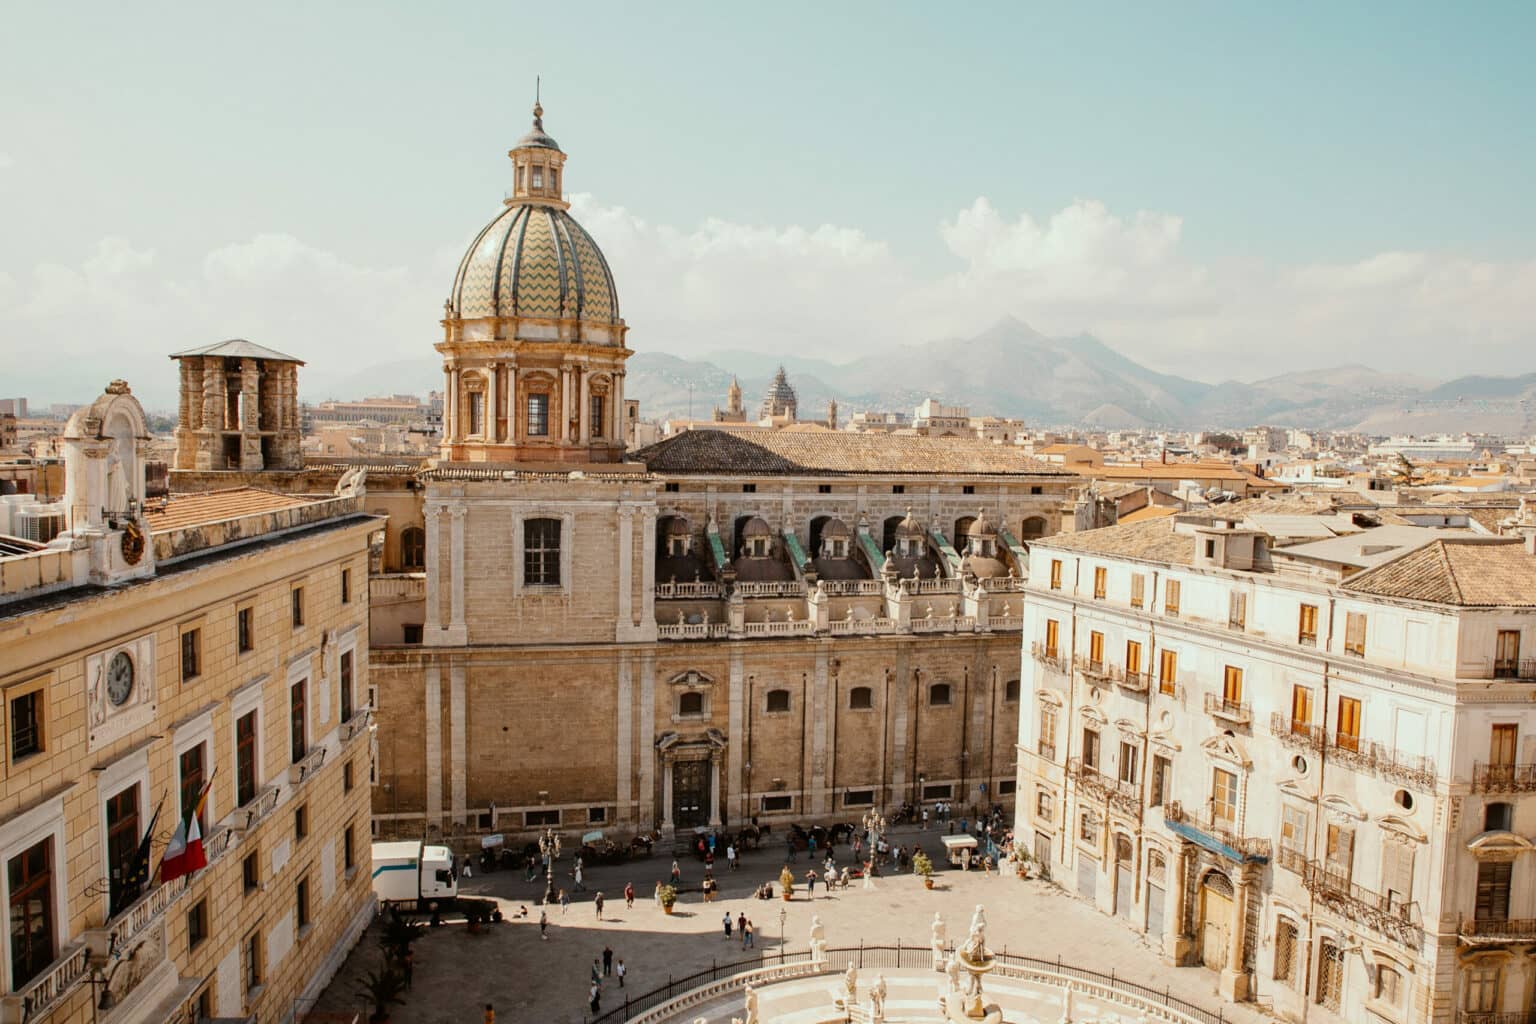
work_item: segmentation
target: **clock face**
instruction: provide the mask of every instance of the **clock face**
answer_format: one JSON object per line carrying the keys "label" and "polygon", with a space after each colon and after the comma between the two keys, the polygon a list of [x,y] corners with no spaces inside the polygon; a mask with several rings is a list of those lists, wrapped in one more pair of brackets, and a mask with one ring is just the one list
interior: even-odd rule
{"label": "clock face", "polygon": [[122,706],[129,698],[133,690],[135,670],[133,660],[127,652],[119,651],[110,661],[107,671],[106,689],[108,698],[114,706]]}

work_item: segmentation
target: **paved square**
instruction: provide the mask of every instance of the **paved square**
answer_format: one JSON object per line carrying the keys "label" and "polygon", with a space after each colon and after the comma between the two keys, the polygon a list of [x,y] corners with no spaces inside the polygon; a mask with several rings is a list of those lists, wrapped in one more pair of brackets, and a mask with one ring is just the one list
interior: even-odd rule
{"label": "paved square", "polygon": [[[715,870],[722,895],[707,905],[696,890],[704,868],[696,859],[679,860],[686,891],[669,917],[652,900],[655,883],[669,875],[671,858],[663,856],[585,871],[588,892],[575,894],[567,912],[551,906],[548,940],[539,940],[540,883],[525,883],[522,870],[479,874],[463,882],[464,893],[497,898],[509,920],[471,936],[460,922],[431,931],[416,947],[413,989],[391,1013],[393,1024],[476,1024],[487,1001],[495,1006],[498,1022],[573,1024],[588,1020],[587,995],[592,964],[607,944],[629,969],[624,989],[611,976],[602,983],[602,1013],[624,1006],[625,994],[637,995],[713,965],[755,956],[771,961],[783,940],[789,950],[805,950],[812,913],[821,916],[829,945],[928,945],[933,913],[943,913],[951,938],[961,937],[976,903],[986,904],[991,947],[1119,974],[1212,1010],[1220,1008],[1237,1024],[1268,1020],[1254,1005],[1223,1004],[1216,993],[1216,973],[1199,968],[1169,969],[1139,934],[1047,883],[940,868],[931,892],[912,874],[881,877],[868,892],[856,880],[848,891],[827,895],[819,885],[813,902],[799,884],[792,902],[755,900],[751,893],[762,880],[776,878],[784,862],[782,844],[747,853],[739,871]],[[361,940],[315,1010],[338,1012],[360,1009],[357,981],[381,962],[377,925]],[[730,942],[723,938],[722,917],[728,911],[734,920],[743,911],[757,929],[756,950],[744,950],[734,930]],[[900,829],[891,838],[909,848],[915,840],[940,864],[939,833]],[[625,909],[621,891],[630,880],[638,893],[634,909]],[[597,921],[592,898],[600,890],[606,898],[604,921]],[[557,878],[570,887],[570,855],[559,862]],[[801,878],[809,866],[803,853],[792,867]],[[841,845],[839,864],[849,864],[849,848]],[[528,907],[528,918],[512,918],[521,905]]]}

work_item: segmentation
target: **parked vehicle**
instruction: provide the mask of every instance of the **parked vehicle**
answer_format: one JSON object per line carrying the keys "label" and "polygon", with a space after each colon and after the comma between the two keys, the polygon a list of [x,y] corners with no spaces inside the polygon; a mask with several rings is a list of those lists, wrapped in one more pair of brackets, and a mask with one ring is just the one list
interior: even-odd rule
{"label": "parked vehicle", "polygon": [[454,856],[446,846],[429,846],[423,841],[394,841],[372,843],[373,889],[381,903],[403,909],[430,911],[434,902],[443,910],[454,905],[458,892]]}

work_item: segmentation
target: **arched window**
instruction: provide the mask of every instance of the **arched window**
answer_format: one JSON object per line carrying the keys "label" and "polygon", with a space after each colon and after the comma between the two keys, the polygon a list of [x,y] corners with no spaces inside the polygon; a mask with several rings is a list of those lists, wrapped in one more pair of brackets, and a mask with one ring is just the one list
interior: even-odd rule
{"label": "arched window", "polygon": [[1037,539],[1045,535],[1047,523],[1043,517],[1033,516],[1023,520],[1021,527],[1021,539],[1026,540]]}
{"label": "arched window", "polygon": [[1495,802],[1485,805],[1484,831],[1512,831],[1513,819],[1513,813],[1512,804],[1499,802]]}
{"label": "arched window", "polygon": [[421,527],[412,526],[402,529],[400,536],[400,563],[402,571],[417,571],[425,569],[425,532]]}
{"label": "arched window", "polygon": [[524,521],[524,586],[559,586],[561,582],[560,575],[560,563],[561,521],[551,518],[535,518]]}
{"label": "arched window", "polygon": [[1298,944],[1298,933],[1295,923],[1284,917],[1278,919],[1276,931],[1274,967],[1273,978],[1288,985],[1293,984]]}
{"label": "arched window", "polygon": [[865,686],[858,686],[851,689],[849,693],[848,705],[850,709],[872,709],[872,688]]}
{"label": "arched window", "polygon": [[1391,1006],[1398,1005],[1401,989],[1401,976],[1397,970],[1392,967],[1382,964],[1377,967],[1374,994],[1376,999]]}
{"label": "arched window", "polygon": [[704,714],[704,695],[700,692],[685,692],[679,695],[678,704],[678,716],[700,716]]}
{"label": "arched window", "polygon": [[766,693],[765,712],[788,712],[791,708],[790,690],[785,689],[773,689]]}
{"label": "arched window", "polygon": [[951,704],[951,688],[949,683],[937,683],[930,686],[929,691],[929,702],[931,706],[947,706]]}
{"label": "arched window", "polygon": [[1020,681],[1017,679],[1006,681],[1005,688],[1004,701],[1010,703],[1015,703],[1019,700],[1020,688]]}
{"label": "arched window", "polygon": [[1316,1002],[1335,1010],[1340,1007],[1342,988],[1344,959],[1341,947],[1332,938],[1324,938],[1320,943],[1317,969]]}

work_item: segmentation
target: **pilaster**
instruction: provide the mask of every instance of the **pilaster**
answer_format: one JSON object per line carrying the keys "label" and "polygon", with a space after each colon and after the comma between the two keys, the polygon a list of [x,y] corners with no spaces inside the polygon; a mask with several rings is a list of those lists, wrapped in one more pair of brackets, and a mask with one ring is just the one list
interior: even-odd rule
{"label": "pilaster", "polygon": [[727,769],[727,779],[732,783],[737,822],[744,822],[750,820],[750,813],[747,803],[747,788],[743,780],[744,770],[743,750],[746,738],[745,721],[745,704],[743,655],[739,648],[734,648],[730,651],[728,673],[728,720],[727,733],[729,741]]}
{"label": "pilaster", "polygon": [[654,693],[655,683],[655,668],[654,651],[647,650],[640,654],[640,741],[639,745],[640,765],[640,822],[645,825],[655,824],[657,817],[655,801],[655,774],[657,759],[655,750],[656,728],[656,713]]}
{"label": "pilaster", "polygon": [[618,524],[616,640],[621,642],[633,636],[634,628],[632,609],[633,599],[634,540],[634,506],[622,503],[618,507]]}
{"label": "pilaster", "polygon": [[636,824],[632,793],[634,712],[633,653],[621,650],[618,655],[617,696],[616,745],[615,750],[617,790],[616,796],[617,808],[616,815],[619,822]]}
{"label": "pilaster", "polygon": [[428,827],[440,827],[442,819],[441,681],[441,667],[439,661],[432,659],[424,668],[424,761],[426,776],[426,823]]}
{"label": "pilaster", "polygon": [[465,620],[465,521],[467,510],[463,503],[448,506],[450,517],[450,622],[444,633],[444,642],[459,645],[467,644],[467,628]]}
{"label": "pilaster", "polygon": [[425,590],[424,641],[428,646],[444,642],[439,635],[440,629],[440,612],[442,597],[441,576],[444,566],[441,555],[440,531],[442,506],[428,503],[424,511],[425,529]]}
{"label": "pilaster", "polygon": [[812,752],[808,802],[811,814],[819,816],[829,814],[827,786],[827,763],[830,744],[829,731],[832,725],[828,711],[828,648],[824,645],[819,645],[816,655],[814,674],[811,691],[811,742]]}
{"label": "pilaster", "polygon": [[462,662],[456,661],[450,666],[450,749],[451,806],[454,823],[462,825],[466,823],[466,689],[465,685],[466,667]]}

